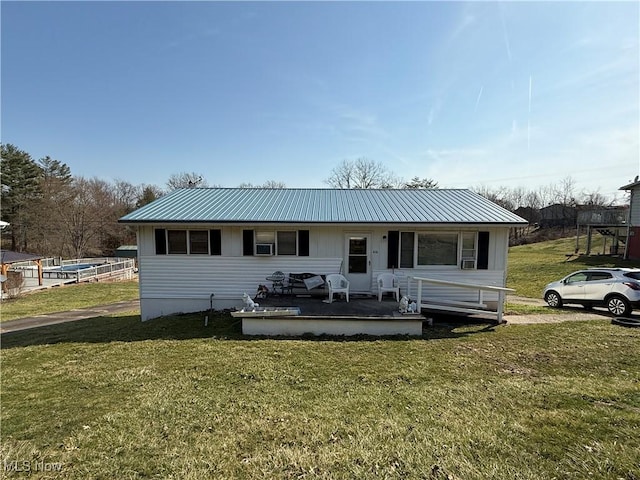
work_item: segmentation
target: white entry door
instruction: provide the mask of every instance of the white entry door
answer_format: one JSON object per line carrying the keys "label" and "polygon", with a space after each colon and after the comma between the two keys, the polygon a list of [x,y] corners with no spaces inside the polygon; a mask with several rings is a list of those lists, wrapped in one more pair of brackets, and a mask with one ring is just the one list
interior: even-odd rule
{"label": "white entry door", "polygon": [[370,249],[371,238],[370,234],[356,233],[358,234],[347,234],[345,237],[345,251],[346,255],[345,262],[345,277],[350,281],[350,292],[371,292],[371,272]]}

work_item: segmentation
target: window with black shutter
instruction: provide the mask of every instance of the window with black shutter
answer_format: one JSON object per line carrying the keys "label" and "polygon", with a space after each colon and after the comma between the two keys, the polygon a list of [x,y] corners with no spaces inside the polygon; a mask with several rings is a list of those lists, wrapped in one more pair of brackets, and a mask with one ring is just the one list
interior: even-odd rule
{"label": "window with black shutter", "polygon": [[478,233],[478,250],[477,265],[477,269],[481,269],[485,270],[488,269],[489,249],[489,242],[490,236],[489,232],[482,232],[482,231]]}
{"label": "window with black shutter", "polygon": [[210,244],[210,255],[221,255],[221,229],[209,230]]}
{"label": "window with black shutter", "polygon": [[156,255],[164,255],[167,253],[166,236],[165,229],[155,229],[155,247]]}
{"label": "window with black shutter", "polygon": [[309,230],[298,230],[298,256],[309,256],[309,252],[310,248],[309,243]]}
{"label": "window with black shutter", "polygon": [[399,267],[399,231],[389,231],[387,237],[388,252],[387,255],[387,268],[392,269]]}
{"label": "window with black shutter", "polygon": [[243,256],[254,256],[254,230],[243,230]]}

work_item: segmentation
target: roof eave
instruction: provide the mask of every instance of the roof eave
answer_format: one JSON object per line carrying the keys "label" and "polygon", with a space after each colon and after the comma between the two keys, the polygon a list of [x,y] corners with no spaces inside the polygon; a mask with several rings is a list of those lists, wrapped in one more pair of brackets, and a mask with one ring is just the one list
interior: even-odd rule
{"label": "roof eave", "polygon": [[134,220],[125,220],[119,219],[118,223],[134,225],[180,224],[220,224],[235,225],[258,224],[287,224],[304,225],[308,224],[321,225],[417,225],[445,226],[456,225],[485,225],[509,227],[515,227],[528,225],[529,221],[511,221],[507,222],[493,221],[463,221],[441,222],[399,221],[325,221],[303,220],[251,220],[247,219],[231,220],[218,220],[214,219],[204,220],[176,220],[156,219]]}

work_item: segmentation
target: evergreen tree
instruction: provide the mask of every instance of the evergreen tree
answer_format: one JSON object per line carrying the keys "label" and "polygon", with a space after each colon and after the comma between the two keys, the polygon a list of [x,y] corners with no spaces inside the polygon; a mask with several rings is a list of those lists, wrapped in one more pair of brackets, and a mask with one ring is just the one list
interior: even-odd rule
{"label": "evergreen tree", "polygon": [[11,249],[15,251],[26,251],[28,247],[28,232],[33,223],[33,207],[35,202],[39,201],[42,192],[40,182],[42,171],[41,167],[35,163],[29,154],[10,144],[1,144],[0,148],[1,152],[1,162],[0,166],[2,191],[1,196],[2,203],[1,208],[2,219],[10,223],[9,233],[11,240]]}

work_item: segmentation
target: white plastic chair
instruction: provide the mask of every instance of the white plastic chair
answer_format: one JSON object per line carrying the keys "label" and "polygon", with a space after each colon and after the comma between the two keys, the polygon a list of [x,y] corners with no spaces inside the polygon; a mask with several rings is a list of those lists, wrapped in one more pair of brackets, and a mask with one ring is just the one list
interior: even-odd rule
{"label": "white plastic chair", "polygon": [[346,296],[346,301],[349,302],[349,282],[343,275],[339,274],[330,274],[326,276],[326,284],[328,285],[329,293],[329,303],[332,303],[333,299],[333,295],[337,293],[344,293]]}
{"label": "white plastic chair", "polygon": [[400,289],[398,281],[396,276],[392,273],[383,273],[378,275],[377,279],[378,287],[378,299],[381,303],[383,293],[394,293],[395,300],[399,302],[400,298]]}

